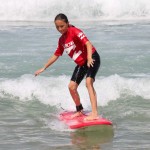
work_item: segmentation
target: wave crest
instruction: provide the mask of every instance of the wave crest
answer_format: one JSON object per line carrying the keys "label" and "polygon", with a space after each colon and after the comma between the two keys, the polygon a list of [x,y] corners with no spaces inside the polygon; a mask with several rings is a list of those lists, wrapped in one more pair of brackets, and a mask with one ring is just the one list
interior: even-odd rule
{"label": "wave crest", "polygon": [[[24,75],[19,78],[15,79],[6,79],[0,80],[0,96],[1,98],[6,96],[10,98],[17,98],[22,101],[26,101],[38,99],[41,103],[48,104],[52,106],[58,106],[60,105],[60,103],[63,108],[74,109],[74,105],[70,95],[69,92],[67,85],[71,79],[67,76],[51,77],[42,77],[40,76],[36,78],[34,76],[30,75]],[[125,78],[118,75],[112,75],[110,76],[96,79],[95,86],[96,92],[97,90],[98,104],[99,106],[103,106],[107,105],[110,101],[119,99],[123,96],[135,96],[133,97],[139,96],[145,99],[150,99],[150,92],[149,94],[150,88],[150,78],[146,77],[140,78]],[[88,94],[85,85],[85,81],[83,81],[79,87],[79,91],[82,102],[86,109],[86,107],[90,106],[90,102]]]}

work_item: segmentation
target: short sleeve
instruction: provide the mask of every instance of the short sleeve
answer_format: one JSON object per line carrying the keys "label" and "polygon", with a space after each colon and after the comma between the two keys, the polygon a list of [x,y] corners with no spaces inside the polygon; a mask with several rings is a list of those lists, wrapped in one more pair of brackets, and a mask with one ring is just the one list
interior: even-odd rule
{"label": "short sleeve", "polygon": [[80,30],[76,28],[75,27],[75,32],[74,33],[78,40],[81,40],[79,41],[83,44],[86,44],[87,41],[89,41],[85,34]]}
{"label": "short sleeve", "polygon": [[54,55],[58,56],[62,56],[64,50],[60,43],[60,40],[59,40],[57,48],[55,52],[54,51]]}

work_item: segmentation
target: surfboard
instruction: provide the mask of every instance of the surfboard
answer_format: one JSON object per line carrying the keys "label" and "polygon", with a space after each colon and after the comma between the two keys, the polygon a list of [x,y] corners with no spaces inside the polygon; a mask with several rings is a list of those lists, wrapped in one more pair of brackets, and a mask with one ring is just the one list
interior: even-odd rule
{"label": "surfboard", "polygon": [[105,118],[99,117],[98,119],[87,121],[89,120],[85,120],[86,116],[87,118],[88,112],[83,113],[83,115],[78,117],[72,118],[72,115],[76,112],[70,111],[65,111],[61,113],[60,112],[59,119],[62,121],[71,129],[78,129],[87,127],[98,126],[96,127],[103,125],[107,125],[108,127],[108,125],[112,126],[112,122],[109,120]]}

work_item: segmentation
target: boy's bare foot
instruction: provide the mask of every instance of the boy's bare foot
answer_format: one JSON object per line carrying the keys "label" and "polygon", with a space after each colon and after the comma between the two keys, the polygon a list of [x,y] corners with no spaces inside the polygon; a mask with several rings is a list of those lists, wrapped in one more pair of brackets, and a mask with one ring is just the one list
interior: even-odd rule
{"label": "boy's bare foot", "polygon": [[97,115],[93,115],[91,112],[90,115],[88,115],[85,119],[84,117],[84,121],[90,121],[99,119],[99,116]]}

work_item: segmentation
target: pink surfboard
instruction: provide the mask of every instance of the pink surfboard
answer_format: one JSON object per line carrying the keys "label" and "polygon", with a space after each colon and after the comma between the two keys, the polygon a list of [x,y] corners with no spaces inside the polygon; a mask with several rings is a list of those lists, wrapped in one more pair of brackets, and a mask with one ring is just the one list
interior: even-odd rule
{"label": "pink surfboard", "polygon": [[72,111],[64,111],[66,112],[62,112],[59,117],[59,119],[65,123],[70,129],[78,129],[86,127],[94,126],[107,125],[112,125],[112,122],[104,118],[100,117],[99,118],[95,120],[89,121],[84,120],[84,118],[88,117],[87,116],[87,113],[84,113],[82,116],[76,117],[72,119],[72,115],[75,113]]}

